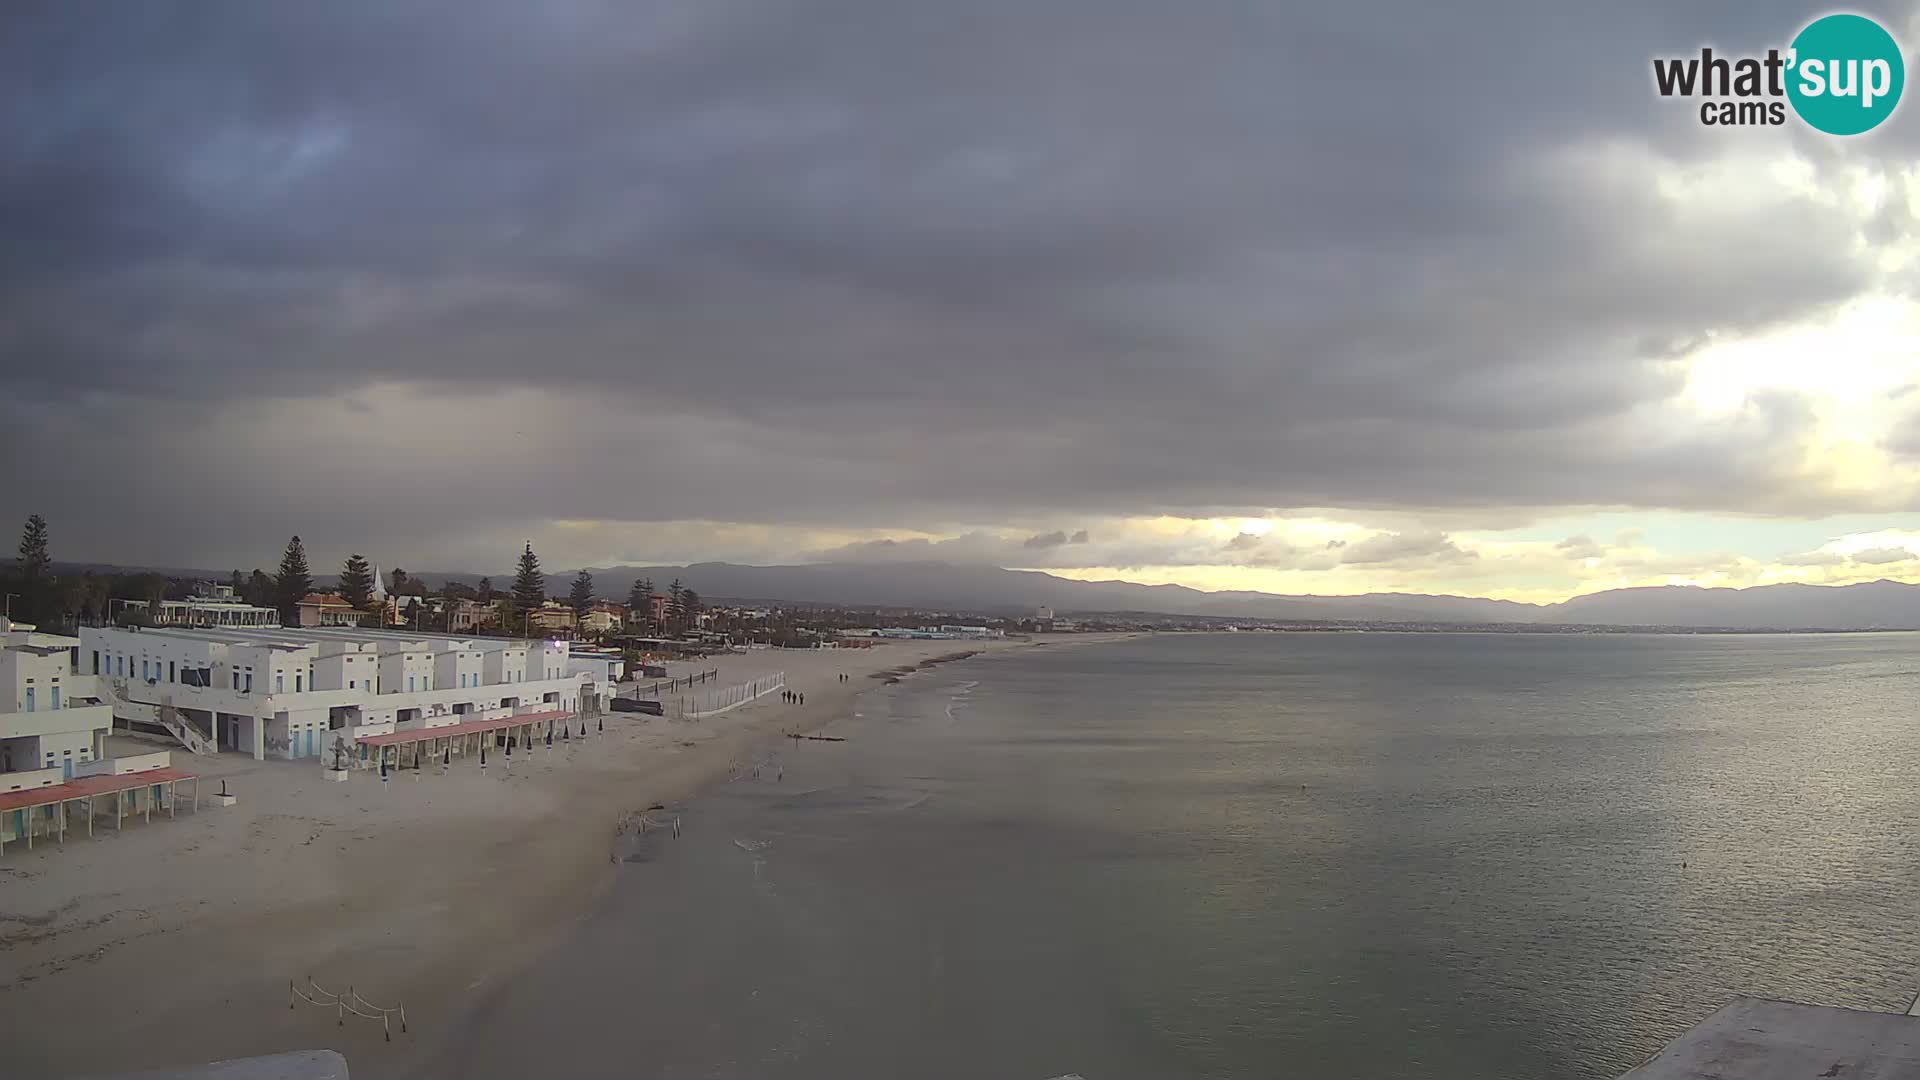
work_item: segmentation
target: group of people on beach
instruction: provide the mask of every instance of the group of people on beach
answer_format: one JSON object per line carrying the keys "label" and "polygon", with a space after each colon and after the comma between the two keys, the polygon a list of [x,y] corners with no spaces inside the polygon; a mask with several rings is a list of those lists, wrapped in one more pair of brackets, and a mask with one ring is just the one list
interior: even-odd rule
{"label": "group of people on beach", "polygon": [[783,690],[783,700],[790,704],[796,704],[804,706],[805,701],[804,694],[789,690]]}

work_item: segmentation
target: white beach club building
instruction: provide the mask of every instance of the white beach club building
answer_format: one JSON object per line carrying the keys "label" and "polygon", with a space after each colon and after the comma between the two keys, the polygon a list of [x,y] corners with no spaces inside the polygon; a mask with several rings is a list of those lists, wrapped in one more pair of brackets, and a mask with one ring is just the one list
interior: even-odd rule
{"label": "white beach club building", "polygon": [[488,639],[347,627],[257,628],[81,628],[78,670],[97,676],[117,719],[167,729],[192,752],[236,751],[260,758],[331,758],[336,741],[354,754],[357,739],[532,714],[600,713],[613,693],[615,673],[605,661],[575,663],[566,641]]}
{"label": "white beach club building", "polygon": [[0,775],[0,792],[70,780],[77,769],[101,756],[112,718],[108,707],[100,703],[98,682],[75,667],[78,638],[37,632],[33,626],[0,619]]}

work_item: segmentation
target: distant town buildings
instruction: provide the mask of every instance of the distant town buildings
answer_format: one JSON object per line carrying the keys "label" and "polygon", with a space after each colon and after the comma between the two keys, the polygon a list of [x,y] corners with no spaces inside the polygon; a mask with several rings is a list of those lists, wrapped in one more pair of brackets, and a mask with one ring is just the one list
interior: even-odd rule
{"label": "distant town buildings", "polygon": [[887,627],[847,628],[840,631],[842,638],[862,638],[932,640],[1005,637],[1005,631],[982,626],[941,625],[917,627]]}
{"label": "distant town buildings", "polygon": [[200,595],[181,600],[161,600],[157,604],[144,600],[125,600],[120,602],[122,610],[135,613],[150,625],[190,627],[246,627],[279,626],[281,619],[276,609],[248,604],[240,600],[228,584],[204,585]]}
{"label": "distant town buildings", "polygon": [[605,603],[596,603],[579,621],[578,628],[581,633],[599,636],[619,631],[623,628],[625,609],[617,605]]}
{"label": "distant town buildings", "polygon": [[449,620],[448,631],[454,634],[470,634],[480,631],[495,620],[495,610],[492,604],[467,599],[451,600],[447,615]]}
{"label": "distant town buildings", "polygon": [[298,625],[302,627],[329,627],[360,626],[368,617],[369,613],[354,607],[337,594],[314,592],[297,604]]}
{"label": "distant town buildings", "polygon": [[541,607],[532,609],[524,614],[529,633],[534,631],[553,632],[572,632],[576,627],[577,617],[575,611],[569,606],[550,601]]}

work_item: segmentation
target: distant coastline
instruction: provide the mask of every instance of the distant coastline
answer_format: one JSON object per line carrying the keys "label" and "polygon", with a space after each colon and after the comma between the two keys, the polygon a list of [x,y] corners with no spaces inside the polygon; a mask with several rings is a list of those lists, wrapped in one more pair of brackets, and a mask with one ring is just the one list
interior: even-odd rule
{"label": "distant coastline", "polygon": [[[1842,584],[1777,583],[1740,588],[1669,585],[1602,590],[1547,604],[1443,594],[1290,595],[1245,591],[1206,591],[1178,585],[1072,579],[1040,571],[940,562],[896,563],[843,562],[763,566],[710,562],[673,566],[585,567],[602,593],[622,596],[635,580],[680,580],[710,601],[808,612],[857,611],[902,616],[949,616],[967,621],[1032,622],[1039,611],[1050,610],[1094,630],[1198,629],[1235,623],[1244,627],[1564,633],[1617,632],[1800,633],[1920,629],[1920,584],[1883,580]],[[183,579],[225,580],[226,571],[56,561],[55,573],[148,572]],[[480,574],[419,570],[410,577],[431,587],[478,582]],[[327,585],[329,575],[314,575],[315,584]],[[574,571],[559,571],[551,576],[563,580]]]}

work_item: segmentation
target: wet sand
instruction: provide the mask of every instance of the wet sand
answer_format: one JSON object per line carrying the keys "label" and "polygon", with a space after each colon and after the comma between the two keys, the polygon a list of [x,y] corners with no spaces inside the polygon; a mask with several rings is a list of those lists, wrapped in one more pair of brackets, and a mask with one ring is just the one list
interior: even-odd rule
{"label": "wet sand", "polygon": [[[786,731],[811,731],[848,712],[858,692],[955,653],[1031,647],[1027,642],[889,642],[866,650],[754,651],[712,659],[722,686],[783,669],[808,705],[787,704],[778,693],[697,723],[610,713],[605,733],[514,756],[490,753],[486,771],[471,757],[381,781],[374,771],[357,772],[346,785],[324,782],[318,764],[177,756],[216,790],[224,777],[240,803],[72,842],[63,850],[9,851],[0,866],[0,1015],[7,1016],[9,1071],[24,1076],[62,1076],[326,1046],[346,1053],[357,1078],[407,1075],[440,1050],[466,1011],[585,917],[605,888],[640,810],[685,799]],[[300,1003],[289,1009],[287,983],[310,975],[329,991],[351,985],[374,1003],[406,1005],[410,1031],[384,1042],[379,1025]]]}

